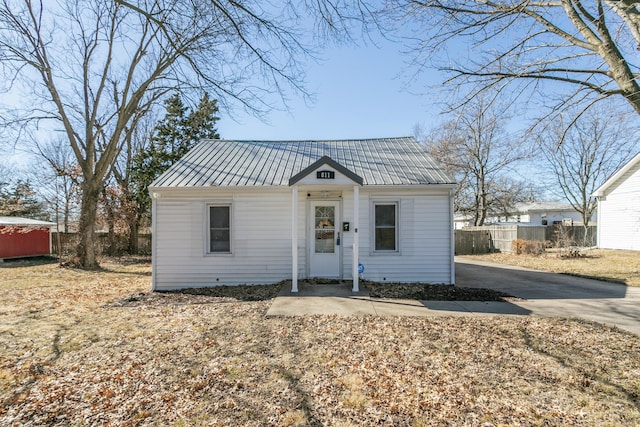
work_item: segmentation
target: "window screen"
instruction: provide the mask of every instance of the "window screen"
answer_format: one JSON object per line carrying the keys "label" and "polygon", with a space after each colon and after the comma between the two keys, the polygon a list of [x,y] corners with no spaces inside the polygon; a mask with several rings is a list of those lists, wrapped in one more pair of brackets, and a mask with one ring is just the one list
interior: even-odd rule
{"label": "window screen", "polygon": [[397,251],[397,204],[393,203],[394,204],[376,204],[374,209],[375,213],[375,251]]}
{"label": "window screen", "polygon": [[230,253],[230,206],[209,206],[209,230],[210,234],[209,239],[209,251],[212,253]]}

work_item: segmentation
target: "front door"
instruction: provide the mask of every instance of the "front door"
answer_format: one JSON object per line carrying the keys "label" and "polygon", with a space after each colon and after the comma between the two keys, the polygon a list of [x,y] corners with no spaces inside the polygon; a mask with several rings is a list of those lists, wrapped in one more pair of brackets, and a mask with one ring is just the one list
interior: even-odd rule
{"label": "front door", "polygon": [[310,277],[320,277],[335,278],[340,276],[340,230],[337,226],[339,223],[339,207],[340,205],[338,201],[314,201],[310,203],[308,241],[310,250],[309,263],[309,273]]}

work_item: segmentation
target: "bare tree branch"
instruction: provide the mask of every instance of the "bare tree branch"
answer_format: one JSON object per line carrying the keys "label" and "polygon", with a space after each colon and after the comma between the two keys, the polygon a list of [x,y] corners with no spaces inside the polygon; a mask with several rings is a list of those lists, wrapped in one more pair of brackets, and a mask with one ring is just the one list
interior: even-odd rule
{"label": "bare tree branch", "polygon": [[483,225],[489,214],[498,215],[513,208],[515,203],[523,201],[530,196],[523,189],[525,184],[515,179],[509,174],[519,162],[529,157],[530,151],[526,144],[514,135],[506,133],[505,128],[509,117],[504,106],[495,99],[484,96],[475,99],[470,103],[453,118],[424,139],[424,144],[433,157],[439,160],[458,183],[454,201],[456,212],[472,215],[474,225]]}
{"label": "bare tree branch", "polygon": [[[609,97],[623,98],[640,115],[640,72],[638,50],[640,43],[640,3],[632,0],[553,0],[549,1],[425,0],[393,0],[382,12],[404,28],[408,25],[419,29],[416,36],[410,40],[415,63],[418,68],[432,65],[448,74],[447,82],[472,87],[469,97],[476,96],[485,87],[503,90],[525,80],[537,81],[530,88],[546,99],[549,93],[556,94],[559,88],[565,93],[564,99],[569,103],[582,89],[587,89],[599,100]],[[473,50],[468,58],[464,53],[456,54],[458,42],[464,42]],[[447,58],[445,64],[438,64],[441,57],[438,53],[444,53]]]}
{"label": "bare tree branch", "polygon": [[553,172],[553,180],[560,193],[582,217],[585,227],[596,210],[596,199],[591,195],[607,178],[634,155],[636,126],[630,126],[634,121],[622,114],[612,114],[611,107],[608,111],[598,111],[594,109],[580,110],[573,114],[565,111],[564,120],[557,120],[553,126],[548,128],[536,138],[541,148],[540,152],[543,166],[550,167]]}
{"label": "bare tree branch", "polygon": [[[158,98],[170,90],[185,92],[195,89],[198,93],[209,92],[224,105],[240,104],[257,115],[273,108],[271,95],[279,95],[284,102],[288,91],[305,94],[303,72],[300,59],[313,54],[300,27],[272,5],[254,1],[218,0],[46,0],[0,0],[0,65],[7,81],[20,81],[33,90],[27,96],[43,113],[21,118],[27,122],[44,117],[55,117],[53,127],[64,132],[82,173],[82,209],[80,219],[81,242],[78,251],[80,262],[87,267],[95,267],[94,227],[97,204],[105,183],[143,112],[149,111]],[[345,17],[353,10],[358,17],[360,0],[336,2],[324,10],[320,21],[333,17]],[[287,2],[286,8],[310,10],[304,2]],[[346,28],[337,20],[332,22],[334,28]]]}

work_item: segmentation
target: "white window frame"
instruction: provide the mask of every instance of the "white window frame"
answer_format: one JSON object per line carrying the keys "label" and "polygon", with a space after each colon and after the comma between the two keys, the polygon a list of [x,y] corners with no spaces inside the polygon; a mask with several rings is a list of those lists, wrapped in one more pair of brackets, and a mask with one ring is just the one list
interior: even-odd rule
{"label": "white window frame", "polygon": [[[386,200],[373,200],[371,204],[371,213],[370,217],[371,229],[371,254],[400,254],[400,201],[395,199],[393,200]],[[395,250],[378,250],[376,247],[376,205],[393,205],[395,208]]]}
{"label": "white window frame", "polygon": [[[207,203],[205,209],[205,254],[208,256],[229,256],[233,254],[233,240],[234,230],[233,207],[231,202],[215,202],[213,203]],[[211,219],[210,208],[212,207],[228,207],[229,211],[229,251],[225,252],[211,251]]]}

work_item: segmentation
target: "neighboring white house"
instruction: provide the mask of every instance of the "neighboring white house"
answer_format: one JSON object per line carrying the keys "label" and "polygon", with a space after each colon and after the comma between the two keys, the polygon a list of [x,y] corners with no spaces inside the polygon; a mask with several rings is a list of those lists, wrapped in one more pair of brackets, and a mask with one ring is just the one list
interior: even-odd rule
{"label": "neighboring white house", "polygon": [[602,248],[640,250],[640,152],[612,176],[601,186],[594,193],[598,200],[598,227],[597,234],[598,246]]}
{"label": "neighboring white house", "polygon": [[496,223],[500,222],[513,223],[522,223],[528,225],[551,225],[561,223],[567,225],[583,225],[582,215],[578,212],[568,203],[553,201],[536,201],[538,202],[518,203],[510,214],[490,218],[491,222]]}
{"label": "neighboring white house", "polygon": [[472,226],[473,224],[473,218],[468,215],[463,214],[459,213],[454,213],[454,229],[457,230],[462,229],[465,227]]}
{"label": "neighboring white house", "polygon": [[[485,221],[485,225],[504,224],[516,224],[537,226],[558,224],[559,223],[567,225],[582,225],[582,216],[568,203],[552,201],[538,201],[540,202],[519,203],[514,207],[513,211],[506,214],[498,215],[490,215]],[[473,225],[473,219],[470,215],[455,214],[455,228],[458,229]],[[596,218],[591,218],[591,223]]]}
{"label": "neighboring white house", "polygon": [[453,181],[412,137],[331,141],[239,141],[209,140],[201,142],[155,181],[150,187],[153,204],[153,290],[160,290],[221,285],[266,284],[292,278],[292,291],[297,291],[298,278],[320,277],[353,280],[353,289],[358,290],[358,278],[390,282],[454,283],[452,193],[455,188]]}

